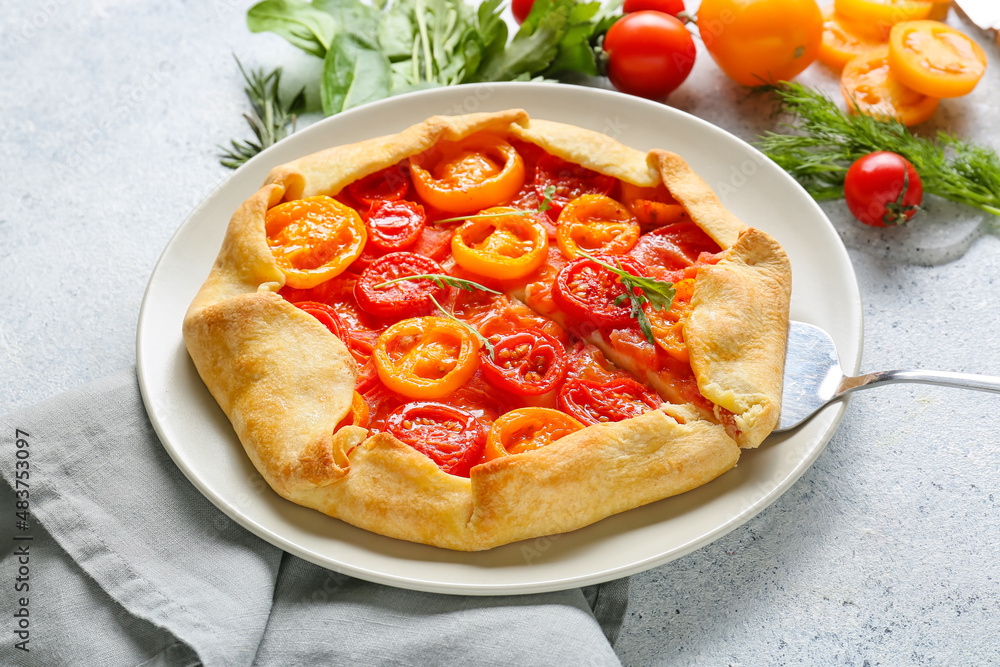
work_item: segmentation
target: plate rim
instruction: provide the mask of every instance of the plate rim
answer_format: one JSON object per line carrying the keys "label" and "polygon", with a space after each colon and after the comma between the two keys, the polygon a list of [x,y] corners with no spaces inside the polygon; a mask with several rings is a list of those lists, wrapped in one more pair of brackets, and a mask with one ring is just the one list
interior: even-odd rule
{"label": "plate rim", "polygon": [[[171,443],[155,407],[150,378],[142,361],[145,357],[146,326],[153,284],[173,248],[200,213],[228,189],[236,177],[263,163],[291,143],[306,143],[311,136],[327,131],[328,126],[354,122],[355,118],[371,111],[405,104],[414,98],[432,97],[459,98],[465,91],[478,89],[485,84],[468,84],[409,93],[369,104],[316,122],[263,151],[217,184],[189,213],[171,236],[153,267],[142,298],[136,333],[137,374],[141,396],[150,422],[171,459],[199,492],[230,518],[268,543],[325,568],[381,584],[427,592],[466,595],[526,594],[559,590],[597,583],[631,575],[669,562],[710,544],[742,525],[768,507],[791,487],[813,464],[837,430],[846,413],[849,397],[825,412],[831,419],[816,443],[791,470],[765,494],[710,530],[667,551],[622,566],[543,581],[525,581],[517,583],[454,583],[389,574],[322,556],[277,533],[240,511],[210,488],[199,473],[192,469]],[[597,88],[545,83],[490,83],[489,87],[510,93],[547,91],[558,96],[579,94],[627,100],[629,104],[646,105],[653,112],[679,115],[712,133],[720,133],[760,160],[773,165],[785,182],[798,191],[819,218],[823,220],[839,241],[834,250],[840,263],[846,263],[853,281],[848,301],[853,317],[849,327],[856,335],[857,351],[853,359],[841,361],[856,374],[863,352],[863,310],[859,285],[847,250],[832,224],[822,209],[794,179],[749,143],[720,127],[679,109]]]}

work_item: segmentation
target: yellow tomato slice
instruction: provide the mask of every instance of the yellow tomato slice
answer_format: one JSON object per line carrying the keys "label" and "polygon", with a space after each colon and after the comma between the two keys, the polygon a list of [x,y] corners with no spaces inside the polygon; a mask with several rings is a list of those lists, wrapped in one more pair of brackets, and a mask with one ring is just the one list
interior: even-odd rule
{"label": "yellow tomato slice", "polygon": [[613,199],[604,195],[589,194],[578,197],[565,206],[559,215],[557,225],[557,242],[564,257],[571,259],[578,257],[580,250],[590,253],[621,255],[627,253],[637,242],[641,232],[639,224],[628,209]]}
{"label": "yellow tomato slice", "polygon": [[838,15],[831,4],[823,10],[824,24],[823,40],[819,52],[819,60],[833,69],[840,70],[852,59],[883,43],[881,39],[874,39],[861,32],[857,31],[853,22]]}
{"label": "yellow tomato slice", "polygon": [[894,26],[890,34],[888,62],[893,74],[901,83],[923,94],[940,98],[957,97],[971,92],[985,73],[987,62],[987,56],[983,49],[966,35],[940,22],[930,20],[903,22]]}
{"label": "yellow tomato slice", "polygon": [[355,210],[329,197],[315,196],[280,204],[268,210],[265,219],[265,228],[268,244],[280,269],[285,273],[287,286],[298,289],[309,289],[342,273],[363,251],[368,236],[363,222]]}
{"label": "yellow tomato slice", "polygon": [[524,183],[525,171],[523,159],[511,144],[499,137],[487,134],[476,134],[458,142],[439,142],[435,147],[410,158],[411,174],[415,189],[426,203],[442,211],[457,214],[469,214],[513,199]]}
{"label": "yellow tomato slice", "polygon": [[563,412],[549,408],[529,407],[509,411],[495,421],[488,435],[484,456],[484,461],[538,449],[550,444],[556,440],[584,428],[583,424],[573,417]]}
{"label": "yellow tomato slice", "polygon": [[343,426],[352,425],[358,426],[365,428],[369,425],[370,411],[367,403],[361,395],[356,390],[353,395],[351,409],[341,422],[338,424],[337,429]]}
{"label": "yellow tomato slice", "polygon": [[379,378],[388,388],[409,398],[422,399],[438,399],[448,396],[471,379],[478,367],[479,342],[465,326],[440,317],[426,316],[399,321],[379,335],[373,354]]}
{"label": "yellow tomato slice", "polygon": [[923,0],[835,0],[834,6],[837,14],[852,21],[853,25],[866,26],[865,30],[875,31],[868,37],[886,40],[893,25],[905,21],[927,19],[934,7],[934,2]]}
{"label": "yellow tomato slice", "polygon": [[690,311],[690,301],[693,294],[694,278],[688,278],[674,283],[675,295],[669,310],[656,310],[647,306],[646,311],[656,343],[673,358],[685,363],[690,361],[689,351],[684,338],[683,329]]}
{"label": "yellow tomato slice", "polygon": [[545,227],[530,215],[522,215],[522,211],[508,207],[498,207],[483,210],[482,215],[497,216],[471,219],[458,228],[452,238],[451,246],[453,258],[464,269],[480,275],[500,279],[511,279],[526,276],[539,267],[546,260],[548,249],[548,237]]}
{"label": "yellow tomato slice", "polygon": [[939,100],[915,91],[898,81],[890,70],[888,60],[888,46],[880,46],[852,60],[843,69],[841,81],[841,91],[852,113],[858,112],[881,118],[894,118],[908,126],[920,123],[930,118],[937,108]]}
{"label": "yellow tomato slice", "polygon": [[684,209],[662,184],[654,187],[641,187],[623,181],[621,189],[622,202],[631,212],[641,224],[660,226],[682,221],[687,215]]}

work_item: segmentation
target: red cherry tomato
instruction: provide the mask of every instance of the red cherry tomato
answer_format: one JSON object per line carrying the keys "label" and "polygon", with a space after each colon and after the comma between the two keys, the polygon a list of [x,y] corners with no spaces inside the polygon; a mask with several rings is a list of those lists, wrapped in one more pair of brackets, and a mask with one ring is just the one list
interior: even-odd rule
{"label": "red cherry tomato", "polygon": [[642,262],[648,267],[656,267],[671,271],[682,269],[695,263],[701,253],[718,253],[722,248],[694,223],[674,223],[656,229],[642,236],[629,254]]}
{"label": "red cherry tomato", "polygon": [[472,414],[456,407],[434,402],[415,402],[402,406],[389,415],[385,421],[386,431],[430,458],[445,472],[456,476],[469,477],[469,471],[481,458],[487,435],[486,429]]}
{"label": "red cherry tomato", "polygon": [[846,174],[844,186],[846,202],[852,214],[862,223],[877,227],[903,224],[915,215],[922,200],[923,189],[921,179],[911,163],[897,153],[878,151],[867,155],[854,162]]}
{"label": "red cherry tomato", "polygon": [[[586,258],[580,258],[564,266],[558,273],[552,289],[552,297],[570,319],[570,323],[576,328],[590,324],[597,327],[619,328],[628,326],[633,322],[629,299],[621,299],[621,303],[614,303],[626,294],[626,289],[617,275],[604,267]],[[641,276],[647,275],[646,268],[637,259],[626,257],[601,258],[614,266],[619,265],[630,274]]]}
{"label": "red cherry tomato", "polygon": [[519,25],[522,24],[530,13],[534,3],[534,0],[512,0],[511,6],[512,14]]}
{"label": "red cherry tomato", "polygon": [[534,176],[534,187],[539,198],[544,198],[546,189],[551,186],[556,189],[551,199],[551,213],[556,216],[566,204],[580,196],[587,194],[607,195],[614,185],[616,178],[599,173],[550,154],[546,154],[537,161]]}
{"label": "red cherry tomato", "polygon": [[349,349],[358,366],[358,372],[355,388],[357,392],[364,393],[373,388],[378,381],[377,370],[373,356],[374,346],[369,342],[357,336],[351,336]]}
{"label": "red cherry tomato", "polygon": [[409,178],[403,165],[395,165],[364,177],[348,185],[348,191],[356,200],[366,205],[370,206],[377,201],[384,200],[393,201],[398,200],[405,196],[409,188]]}
{"label": "red cherry tomato", "polygon": [[372,262],[362,273],[355,286],[354,294],[359,306],[365,311],[374,315],[401,319],[428,313],[434,308],[432,298],[440,302],[448,294],[448,288],[439,286],[429,279],[403,281],[384,287],[379,286],[400,277],[444,273],[442,267],[431,259],[409,252],[398,252],[385,255]]}
{"label": "red cherry tomato", "polygon": [[608,55],[608,76],[615,88],[625,93],[652,99],[662,99],[681,85],[691,72],[695,61],[696,49],[692,36],[680,20],[663,12],[646,10],[628,14],[613,24],[606,34],[603,46]]}
{"label": "red cherry tomato", "polygon": [[426,224],[426,216],[422,205],[403,200],[381,200],[373,204],[366,223],[369,234],[369,243],[376,251],[387,252],[394,252],[406,249],[415,244],[419,238]]}
{"label": "red cherry tomato", "polygon": [[663,402],[656,393],[635,381],[623,378],[606,382],[599,382],[576,378],[572,378],[564,383],[558,394],[558,404],[560,409],[574,417],[586,425],[620,421],[638,416],[652,409],[658,408]]}
{"label": "red cherry tomato", "polygon": [[648,10],[657,11],[677,17],[679,13],[685,11],[684,0],[625,0],[622,8],[624,13],[628,14],[640,11]]}
{"label": "red cherry tomato", "polygon": [[485,349],[481,350],[481,368],[485,378],[495,386],[518,395],[540,395],[553,390],[565,378],[567,370],[565,350],[560,342],[547,334],[537,331],[523,330],[497,336],[492,339],[493,357]]}

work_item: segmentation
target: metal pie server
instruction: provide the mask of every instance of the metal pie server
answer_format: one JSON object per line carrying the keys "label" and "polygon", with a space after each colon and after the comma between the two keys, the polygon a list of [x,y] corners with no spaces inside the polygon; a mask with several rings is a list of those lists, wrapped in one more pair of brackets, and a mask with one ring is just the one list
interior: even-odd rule
{"label": "metal pie server", "polygon": [[789,327],[780,418],[774,432],[786,431],[796,427],[828,404],[853,391],[895,383],[922,383],[1000,393],[1000,377],[926,370],[897,370],[881,371],[853,377],[845,375],[840,366],[834,341],[823,329],[807,323],[792,321]]}

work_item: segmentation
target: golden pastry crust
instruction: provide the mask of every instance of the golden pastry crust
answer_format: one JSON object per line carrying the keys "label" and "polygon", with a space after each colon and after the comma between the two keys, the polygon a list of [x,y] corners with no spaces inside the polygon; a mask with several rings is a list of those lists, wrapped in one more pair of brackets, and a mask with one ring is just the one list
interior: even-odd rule
{"label": "golden pastry crust", "polygon": [[[265,185],[233,214],[215,266],[185,315],[184,340],[201,377],[231,421],[252,462],[275,491],[287,499],[383,535],[458,550],[481,550],[523,539],[574,530],[604,517],[700,486],[735,466],[742,446],[756,446],[775,425],[780,397],[790,280],[788,262],[777,243],[763,232],[748,228],[724,208],[712,192],[678,156],[659,150],[644,154],[600,134],[564,124],[530,119],[522,110],[432,118],[399,133],[322,151],[273,169]],[[427,149],[442,140],[458,140],[482,130],[508,134],[538,144],[548,152],[637,185],[652,186],[662,180],[700,226],[727,251],[716,266],[702,268],[696,281],[691,319],[685,330],[698,383],[704,395],[733,414],[733,419],[706,419],[690,406],[668,405],[630,420],[588,427],[539,450],[497,459],[474,468],[469,480],[444,473],[428,458],[385,432],[373,435],[356,426],[336,427],[349,412],[357,369],[349,350],[316,320],[277,295],[285,280],[267,245],[264,227],[265,210],[281,201],[319,194],[333,195],[349,183]]]}

